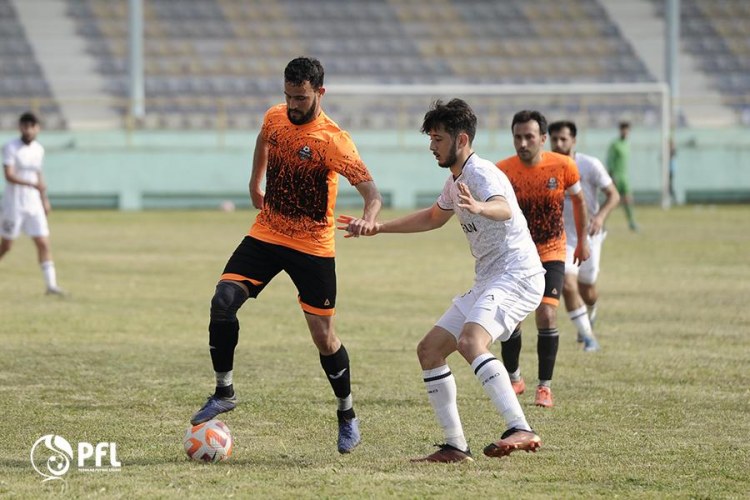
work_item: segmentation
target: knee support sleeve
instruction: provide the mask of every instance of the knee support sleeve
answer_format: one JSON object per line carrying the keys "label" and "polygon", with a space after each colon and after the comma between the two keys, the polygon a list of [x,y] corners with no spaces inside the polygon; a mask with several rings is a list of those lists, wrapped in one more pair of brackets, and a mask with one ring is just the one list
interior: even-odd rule
{"label": "knee support sleeve", "polygon": [[220,321],[233,322],[237,321],[236,313],[248,297],[245,291],[238,285],[231,283],[222,281],[217,285],[215,293],[211,301],[210,317],[212,321]]}

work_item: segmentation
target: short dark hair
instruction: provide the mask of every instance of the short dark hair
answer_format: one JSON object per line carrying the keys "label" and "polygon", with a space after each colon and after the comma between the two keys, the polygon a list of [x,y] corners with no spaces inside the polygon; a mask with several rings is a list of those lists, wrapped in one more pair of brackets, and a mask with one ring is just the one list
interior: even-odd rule
{"label": "short dark hair", "polygon": [[298,57],[289,62],[285,69],[284,73],[285,81],[293,85],[298,86],[304,85],[305,80],[309,82],[313,89],[318,90],[324,85],[324,69],[321,63],[317,59],[306,57]]}
{"label": "short dark hair", "polygon": [[27,111],[20,115],[18,123],[19,125],[26,124],[36,125],[40,122],[37,117],[33,112]]}
{"label": "short dark hair", "polygon": [[619,129],[621,129],[621,130],[626,128],[630,129],[631,125],[629,121],[620,121],[619,124]]}
{"label": "short dark hair", "polygon": [[572,121],[566,120],[561,120],[552,123],[548,126],[548,130],[550,134],[560,131],[565,128],[568,128],[572,137],[577,137],[577,128],[576,124]]}
{"label": "short dark hair", "polygon": [[427,134],[441,126],[449,133],[454,140],[462,131],[468,135],[470,144],[472,143],[476,133],[477,118],[470,106],[463,100],[455,97],[446,104],[441,100],[436,100],[424,117],[421,132]]}
{"label": "short dark hair", "polygon": [[513,131],[514,126],[518,123],[525,123],[531,121],[535,121],[539,124],[540,134],[547,134],[547,121],[543,114],[538,111],[534,110],[523,110],[516,113],[513,118],[511,126],[511,131]]}

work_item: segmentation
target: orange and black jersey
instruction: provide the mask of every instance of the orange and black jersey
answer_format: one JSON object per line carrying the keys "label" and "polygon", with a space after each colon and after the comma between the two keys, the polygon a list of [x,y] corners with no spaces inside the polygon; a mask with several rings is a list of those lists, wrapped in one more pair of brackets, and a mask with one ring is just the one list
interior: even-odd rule
{"label": "orange and black jersey", "polygon": [[514,189],[519,205],[527,220],[531,234],[542,262],[555,261],[565,261],[566,247],[566,240],[564,228],[563,210],[566,190],[577,183],[580,178],[577,166],[572,158],[552,152],[544,151],[540,163],[533,166],[525,166],[517,155],[502,160],[496,164],[508,177]]}
{"label": "orange and black jersey", "polygon": [[351,137],[321,111],[316,119],[307,124],[295,125],[288,120],[286,104],[281,104],[268,109],[261,131],[262,140],[268,145],[268,159],[266,175],[264,206],[250,230],[249,235],[262,241],[285,246],[309,254],[330,258],[335,255],[334,236],[334,214],[338,185],[338,174],[343,175],[353,186],[373,179],[362,161]]}

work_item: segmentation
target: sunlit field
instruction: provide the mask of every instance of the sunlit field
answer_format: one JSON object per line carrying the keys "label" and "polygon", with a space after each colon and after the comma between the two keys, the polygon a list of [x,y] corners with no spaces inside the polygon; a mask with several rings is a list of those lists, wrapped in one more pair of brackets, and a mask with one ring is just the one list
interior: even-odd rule
{"label": "sunlit field", "polygon": [[[348,457],[336,452],[335,401],[309,336],[289,278],[281,274],[257,300],[248,302],[240,312],[241,330],[235,365],[235,385],[240,402],[236,410],[221,417],[236,437],[233,457],[219,465],[189,462],[181,446],[190,416],[214,388],[207,333],[209,302],[222,266],[253,220],[255,212],[143,212],[59,211],[51,215],[53,249],[60,284],[73,295],[69,298],[46,297],[32,242],[21,238],[0,265],[0,497],[203,498],[371,498],[375,497],[438,498],[666,498],[747,498],[750,484],[750,206],[721,207],[637,208],[641,234],[629,233],[621,209],[611,216],[600,278],[601,299],[596,329],[603,351],[583,354],[565,312],[560,313],[561,344],[553,385],[556,407],[547,409],[533,407],[533,390],[520,397],[528,418],[545,443],[539,452],[492,459],[480,455],[483,447],[498,438],[505,427],[465,362],[455,354],[448,360],[457,379],[461,417],[477,462],[459,465],[410,464],[409,459],[430,453],[443,438],[425,395],[414,347],[456,295],[471,286],[474,264],[456,220],[431,233],[338,240],[338,278],[337,329],[351,356],[355,408],[362,422],[363,443]],[[30,450],[40,436],[58,434],[71,443],[115,442],[120,471],[80,471],[74,462],[63,479],[47,481],[31,467]],[[521,367],[531,387],[536,376],[535,328],[526,320]]]}

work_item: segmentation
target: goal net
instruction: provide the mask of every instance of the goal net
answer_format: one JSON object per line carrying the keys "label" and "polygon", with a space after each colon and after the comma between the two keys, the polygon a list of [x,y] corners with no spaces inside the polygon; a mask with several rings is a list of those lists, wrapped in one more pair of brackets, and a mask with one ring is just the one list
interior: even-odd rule
{"label": "goal net", "polygon": [[662,83],[592,84],[520,84],[516,85],[468,84],[356,84],[327,84],[324,106],[328,114],[344,128],[354,131],[389,131],[396,134],[396,146],[408,148],[411,144],[423,146],[424,142],[413,143],[411,139],[420,128],[424,114],[433,100],[459,97],[468,101],[477,115],[479,123],[475,146],[503,154],[511,148],[510,125],[513,115],[522,108],[540,110],[550,122],[564,119],[575,121],[579,129],[579,150],[605,159],[606,145],[616,135],[618,121],[627,120],[633,125],[631,176],[635,176],[634,186],[640,187],[640,201],[659,203],[666,209],[669,205],[669,141],[671,124],[668,87]]}

